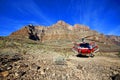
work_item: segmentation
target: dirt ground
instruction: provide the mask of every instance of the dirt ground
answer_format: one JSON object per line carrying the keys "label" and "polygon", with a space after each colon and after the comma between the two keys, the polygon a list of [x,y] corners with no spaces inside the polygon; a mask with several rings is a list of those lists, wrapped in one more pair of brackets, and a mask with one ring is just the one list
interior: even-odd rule
{"label": "dirt ground", "polygon": [[99,53],[94,57],[93,58],[84,56],[76,56],[76,54],[74,54],[67,56],[63,56],[62,54],[52,51],[48,51],[40,49],[32,49],[30,50],[24,54],[16,53],[12,55],[5,54],[1,54],[0,57],[0,80],[120,80],[120,58],[115,54],[117,53]]}
{"label": "dirt ground", "polygon": [[118,57],[118,53],[110,52],[99,52],[95,54],[95,57],[91,58],[92,57],[81,56],[77,56],[71,49],[73,45],[69,42],[65,44],[62,43],[64,42],[58,43],[52,42],[44,44],[45,43],[26,42],[16,41],[1,41],[0,56],[0,80],[120,80],[120,57]]}

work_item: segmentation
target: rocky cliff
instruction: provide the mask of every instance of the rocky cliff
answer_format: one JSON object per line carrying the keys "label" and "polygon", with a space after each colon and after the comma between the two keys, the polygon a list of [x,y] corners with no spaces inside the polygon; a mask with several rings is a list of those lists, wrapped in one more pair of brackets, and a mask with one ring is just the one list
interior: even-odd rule
{"label": "rocky cliff", "polygon": [[110,41],[111,39],[113,43],[119,45],[120,47],[120,36],[110,35],[106,35],[106,37],[110,39]]}
{"label": "rocky cliff", "polygon": [[[86,38],[86,40],[90,41],[94,41],[98,43],[100,45],[101,49],[104,48],[106,48],[106,45],[109,49],[110,50],[112,46],[115,46],[115,47],[112,48],[115,48],[117,46],[115,45],[119,46],[120,44],[120,37],[112,36],[107,36],[103,34],[101,34],[96,31],[91,30],[88,26],[77,24],[76,24],[73,26],[68,24],[63,21],[58,21],[57,23],[52,25],[53,26],[41,26],[29,25],[25,26],[21,29],[17,31],[12,33],[10,36],[11,37],[19,38],[24,39],[28,39],[35,40],[43,42],[48,41],[66,40],[68,40],[72,42],[73,41],[79,40],[84,37]],[[117,49],[118,51],[118,48]]]}
{"label": "rocky cliff", "polygon": [[[98,32],[90,30],[88,26],[77,24],[76,24],[73,26],[72,26],[68,24],[63,21],[58,21],[57,23],[52,25],[52,26],[47,27],[41,26],[35,26],[31,25],[25,26],[21,29],[17,31],[12,33],[10,36],[18,38],[17,37],[21,38],[19,37],[24,38],[29,38],[35,40],[39,40],[43,39],[43,41],[50,40],[62,40],[66,39],[73,40],[88,36],[97,35],[99,35]],[[32,37],[30,36],[36,37],[36,35],[39,39],[30,38]],[[97,36],[92,36],[95,37]]]}

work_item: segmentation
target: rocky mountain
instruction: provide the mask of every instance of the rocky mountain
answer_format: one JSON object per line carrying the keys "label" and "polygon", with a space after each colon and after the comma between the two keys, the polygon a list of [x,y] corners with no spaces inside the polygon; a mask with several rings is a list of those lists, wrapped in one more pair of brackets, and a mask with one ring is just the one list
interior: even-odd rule
{"label": "rocky mountain", "polygon": [[57,23],[52,25],[53,26],[44,27],[46,26],[36,26],[30,25],[26,26],[21,29],[17,31],[12,33],[10,36],[18,38],[22,37],[23,38],[29,38],[34,40],[38,40],[37,39],[35,39],[37,36],[39,41],[40,40],[42,39],[43,41],[50,40],[62,40],[66,39],[73,40],[88,36],[91,36],[92,39],[101,40],[97,38],[105,38],[105,36],[98,33],[98,32],[90,30],[88,26],[77,24],[76,24],[73,26],[72,26],[68,24],[63,21],[58,21]]}
{"label": "rocky mountain", "polygon": [[[59,20],[61,21],[59,21],[55,24],[54,24],[51,26],[36,26],[31,24],[23,27],[23,28],[17,31],[12,33],[12,34],[9,36],[13,38],[13,37],[17,38],[28,39],[37,40],[42,42],[49,41],[65,40],[68,40],[72,42],[77,40],[77,41],[81,39],[82,38],[86,38],[86,40],[90,41],[94,41],[98,43],[102,48],[107,45],[107,47],[110,49],[114,44],[114,46],[119,45],[120,45],[120,37],[114,36],[107,36],[103,34],[101,34],[96,31],[91,30],[88,26],[77,24],[76,24],[73,26],[69,24],[65,23],[66,22]],[[119,49],[118,47],[117,50]]]}
{"label": "rocky mountain", "polygon": [[106,37],[110,39],[111,41],[112,39],[112,42],[120,46],[120,36],[110,35],[106,35]]}

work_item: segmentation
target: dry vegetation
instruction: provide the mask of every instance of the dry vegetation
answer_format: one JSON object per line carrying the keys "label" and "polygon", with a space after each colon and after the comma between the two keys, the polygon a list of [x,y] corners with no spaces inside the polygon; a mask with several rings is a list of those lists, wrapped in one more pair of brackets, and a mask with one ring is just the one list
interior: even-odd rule
{"label": "dry vegetation", "polygon": [[37,41],[28,40],[14,39],[6,38],[2,38],[0,41],[0,80],[120,80],[120,58],[118,57],[120,53],[116,53],[110,52],[112,53],[107,52],[105,53],[101,52],[97,53],[95,57],[94,58],[80,57],[76,57],[74,53],[72,52],[71,47],[72,49],[72,45],[71,41],[63,41],[59,40],[55,41],[50,41],[42,43],[41,43]]}

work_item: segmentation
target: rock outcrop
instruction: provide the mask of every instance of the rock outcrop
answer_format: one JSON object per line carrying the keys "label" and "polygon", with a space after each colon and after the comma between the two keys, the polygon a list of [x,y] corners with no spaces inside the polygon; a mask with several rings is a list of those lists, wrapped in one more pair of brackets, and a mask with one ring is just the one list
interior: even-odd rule
{"label": "rock outcrop", "polygon": [[105,49],[103,48],[107,46],[110,51],[112,46],[112,48],[115,48],[117,47],[117,51],[118,49],[117,45],[118,47],[120,44],[120,37],[110,36],[106,36],[103,34],[101,34],[96,31],[90,30],[90,28],[89,27],[84,25],[76,24],[73,26],[68,24],[63,21],[58,21],[57,23],[52,25],[53,26],[40,26],[30,25],[26,26],[21,29],[17,31],[12,33],[10,36],[10,37],[14,38],[12,37],[18,38],[36,40],[42,42],[48,41],[49,43],[49,41],[68,40],[72,42],[77,40],[77,41],[84,37],[86,38],[86,40],[90,41],[94,41],[98,43],[98,45],[99,43],[102,51],[102,48]]}
{"label": "rock outcrop", "polygon": [[111,40],[114,44],[116,44],[120,46],[120,36],[108,35],[106,35],[107,38]]}
{"label": "rock outcrop", "polygon": [[26,26],[21,29],[17,31],[12,33],[12,34],[9,36],[21,38],[19,37],[24,38],[28,38],[34,40],[46,41],[49,40],[63,40],[67,39],[72,40],[79,39],[79,38],[95,34],[99,34],[98,33],[93,31],[89,29],[89,27],[82,25],[76,24],[73,26],[72,26],[68,24],[63,21],[58,21],[57,23],[52,25],[53,26],[48,27],[40,26],[36,26],[30,25]]}

